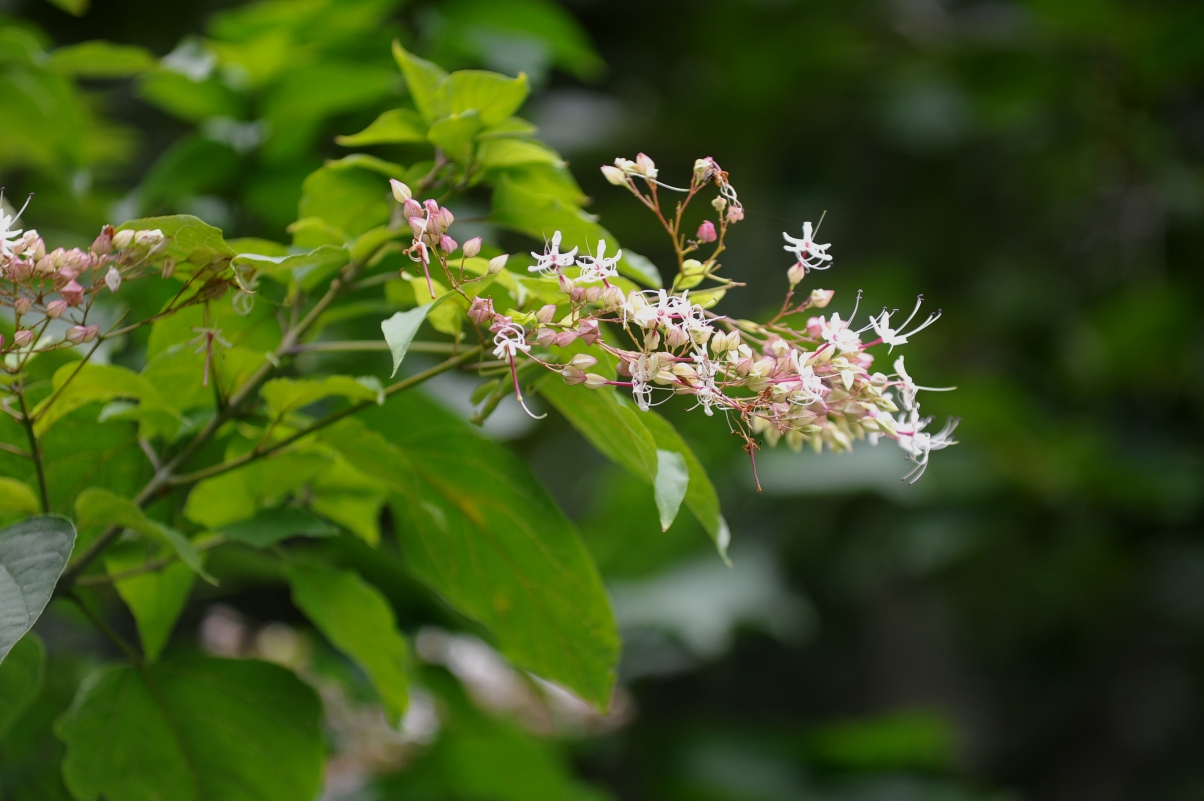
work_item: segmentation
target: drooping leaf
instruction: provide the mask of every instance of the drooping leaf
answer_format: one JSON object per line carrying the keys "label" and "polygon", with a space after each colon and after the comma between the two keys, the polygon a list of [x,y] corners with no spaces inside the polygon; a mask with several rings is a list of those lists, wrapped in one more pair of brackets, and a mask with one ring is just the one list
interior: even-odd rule
{"label": "drooping leaf", "polygon": [[0,530],[0,663],[4,660],[15,644],[26,634],[42,613],[66,564],[75,541],[75,528],[68,519],[57,516],[40,516],[26,519]]}
{"label": "drooping leaf", "polygon": [[35,633],[30,632],[19,640],[0,664],[0,737],[1,739],[34,701],[41,687],[45,666],[45,649]]}
{"label": "drooping leaf", "polygon": [[660,519],[662,531],[667,531],[672,524],[686,495],[690,477],[686,465],[684,457],[676,451],[657,449],[657,469],[654,482],[654,492]]}
{"label": "drooping leaf", "polygon": [[[465,424],[419,396],[407,392],[364,414],[364,419],[387,434],[387,439],[352,420],[329,431],[325,439],[357,466],[388,482],[394,494],[391,504],[407,563],[414,574],[461,612],[481,622],[492,632],[503,652],[517,664],[569,688],[598,706],[605,706],[610,696],[618,644],[614,620],[597,572],[571,524],[521,462],[501,446],[478,437]],[[400,420],[423,419],[423,426],[401,425]]]}
{"label": "drooping leaf", "polygon": [[381,327],[385,340],[389,347],[393,362],[393,369],[389,377],[395,376],[418,330],[435,304],[428,303],[403,312],[398,312],[381,323]]}
{"label": "drooping leaf", "polygon": [[[183,609],[197,575],[183,562],[172,562],[164,567],[113,581],[114,587],[134,617],[145,657],[150,662],[157,661]],[[138,543],[123,543],[107,550],[104,559],[106,570],[110,576],[117,576],[144,565],[148,559],[147,549]]]}
{"label": "drooping leaf", "polygon": [[380,144],[392,144],[425,142],[428,125],[418,113],[408,109],[401,108],[387,111],[383,113],[365,129],[356,134],[336,137],[336,142],[342,146],[356,147]]}
{"label": "drooping leaf", "polygon": [[393,46],[393,55],[403,73],[411,96],[416,107],[428,124],[450,113],[450,99],[443,88],[443,84],[448,75],[443,69],[432,63],[410,54],[395,40]]}
{"label": "drooping leaf", "polygon": [[136,532],[173,550],[188,568],[211,582],[215,582],[205,571],[198,554],[190,541],[181,533],[170,527],[151,520],[131,501],[102,488],[92,487],[80,493],[75,503],[76,518],[80,528],[119,526]]}
{"label": "drooping leaf", "polygon": [[366,400],[378,403],[384,403],[383,388],[374,376],[356,378],[335,375],[319,379],[274,379],[265,383],[261,389],[261,395],[268,407],[269,415],[274,419],[282,418],[324,398],[335,396],[345,397],[351,400]]}
{"label": "drooping leaf", "polygon": [[229,540],[249,545],[258,548],[267,548],[292,536],[319,537],[334,536],[338,531],[316,516],[302,509],[286,508],[265,509],[249,519],[226,525],[222,528],[222,532]]}
{"label": "drooping leaf", "polygon": [[334,458],[326,453],[287,451],[264,458],[218,476],[198,482],[190,492],[183,512],[189,519],[214,531],[223,530],[227,525],[251,518],[262,508],[276,506],[288,496],[329,468]]}
{"label": "drooping leaf", "polygon": [[141,668],[120,664],[104,667],[84,682],[70,709],[56,723],[56,733],[67,747],[62,776],[77,799],[116,801],[145,801],[156,798],[178,801],[291,801],[314,798],[319,790],[324,748],[319,725],[321,710],[315,693],[288,670],[264,661],[202,658],[174,664],[162,663]]}
{"label": "drooping leaf", "polygon": [[408,680],[405,670],[408,651],[405,640],[398,631],[392,608],[381,592],[351,571],[339,570],[318,561],[290,565],[287,573],[292,592],[293,602],[331,643],[363,668],[376,688],[390,721],[396,726],[408,705]]}
{"label": "drooping leaf", "polygon": [[97,40],[59,48],[50,53],[44,67],[53,72],[88,78],[108,78],[129,77],[157,67],[157,60],[149,51],[137,46],[116,44]]}
{"label": "drooping leaf", "polygon": [[288,254],[282,256],[261,254],[251,252],[239,253],[232,262],[237,266],[245,264],[254,267],[259,273],[285,284],[294,279],[306,291],[311,290],[349,262],[352,256],[347,249],[338,245],[323,244],[307,252]]}
{"label": "drooping leaf", "polygon": [[477,110],[482,125],[489,126],[499,123],[512,115],[521,107],[529,92],[529,83],[526,75],[521,73],[516,79],[493,72],[477,70],[461,70],[453,73],[449,76],[445,90],[449,95],[451,114],[461,114],[471,110]]}

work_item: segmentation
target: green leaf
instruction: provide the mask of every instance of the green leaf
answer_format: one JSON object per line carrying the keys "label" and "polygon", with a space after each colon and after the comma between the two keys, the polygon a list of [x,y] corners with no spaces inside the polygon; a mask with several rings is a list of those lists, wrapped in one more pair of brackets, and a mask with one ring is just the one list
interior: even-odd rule
{"label": "green leaf", "polygon": [[224,526],[221,530],[229,540],[249,545],[258,548],[267,548],[292,536],[319,537],[333,536],[338,533],[335,529],[316,516],[301,509],[286,507],[261,511],[252,518]]}
{"label": "green leaf", "polygon": [[534,124],[520,117],[510,117],[495,124],[488,126],[476,136],[479,141],[491,138],[518,137],[527,137],[535,135],[538,129]]}
{"label": "green leaf", "polygon": [[375,686],[391,723],[396,726],[408,705],[408,680],[405,670],[408,653],[406,642],[398,630],[393,611],[383,594],[352,571],[339,570],[321,563],[312,562],[290,565],[287,572],[294,604],[332,644],[362,667]]}
{"label": "green leaf", "polygon": [[430,143],[440,148],[454,161],[463,164],[471,160],[473,137],[481,127],[480,115],[474,108],[461,113],[440,119],[432,124],[427,134],[427,138]]}
{"label": "green leaf", "polygon": [[482,141],[478,147],[477,162],[483,169],[497,168],[540,163],[564,166],[564,162],[556,152],[540,144],[517,139],[499,138]]}
{"label": "green leaf", "polygon": [[395,40],[393,44],[393,55],[405,78],[408,89],[416,107],[426,121],[430,123],[450,113],[450,101],[442,86],[448,75],[443,69],[432,63],[410,54]]}
{"label": "green leaf", "polygon": [[35,419],[34,432],[41,435],[62,418],[81,407],[94,402],[105,402],[118,398],[128,398],[138,400],[149,407],[175,415],[174,411],[162,397],[157,387],[142,376],[126,368],[115,365],[104,365],[90,362],[81,366],[77,363],[64,365],[55,372],[53,383],[55,390],[63,388],[56,398],[52,396],[41,403],[34,410]]}
{"label": "green leaf", "polygon": [[35,700],[41,688],[45,666],[45,649],[36,634],[29,632],[14,645],[0,666],[0,739],[4,736]]}
{"label": "green leaf", "polygon": [[243,118],[242,100],[237,93],[216,77],[197,82],[179,73],[164,69],[145,74],[139,81],[138,93],[143,100],[186,122],[199,123],[208,118],[221,117],[236,119]]}
{"label": "green leaf", "polygon": [[202,658],[176,664],[161,663],[142,668],[117,664],[102,668],[84,682],[72,705],[56,723],[56,733],[68,748],[61,771],[68,788],[77,799],[116,801],[147,801],[154,798],[175,801],[295,801],[317,797],[325,750],[319,725],[321,706],[313,690],[284,668],[261,661]]}
{"label": "green leaf", "polygon": [[0,530],[0,663],[40,617],[69,558],[76,536],[75,528],[67,518],[55,516],[40,516],[26,519]]}
{"label": "green leaf", "polygon": [[90,5],[90,0],[47,0],[53,5],[75,16],[82,16],[88,9]]}
{"label": "green leaf", "polygon": [[529,93],[529,83],[526,75],[521,72],[517,78],[509,78],[498,73],[478,70],[462,70],[450,74],[445,91],[450,94],[450,110],[452,114],[461,114],[473,109],[478,112],[483,125],[490,126],[501,122],[516,112],[522,105]]}
{"label": "green leaf", "polygon": [[409,109],[400,108],[390,110],[383,113],[365,129],[356,134],[336,137],[334,141],[343,146],[356,147],[383,144],[413,143],[426,142],[428,126],[420,114]]}
{"label": "green leaf", "polygon": [[381,482],[354,468],[344,459],[340,458],[330,469],[313,480],[309,487],[309,508],[331,521],[343,527],[370,545],[376,546],[380,539],[380,513],[387,497],[387,491]]}
{"label": "green leaf", "polygon": [[[79,493],[90,487],[105,487],[119,494],[131,495],[145,482],[150,469],[145,455],[139,447],[134,426],[119,422],[97,425],[95,410],[84,408],[62,420],[47,432],[42,444],[44,465],[52,510],[65,512],[73,509],[74,500]],[[28,480],[34,480],[32,470]]]}
{"label": "green leaf", "polygon": [[212,530],[222,530],[225,526],[251,518],[262,508],[278,505],[288,496],[329,468],[334,460],[331,455],[310,451],[305,452],[287,451],[257,461],[215,477],[203,480],[193,487],[185,504],[184,513],[189,519]]}
{"label": "green leaf", "polygon": [[233,260],[234,265],[249,265],[255,267],[260,273],[285,284],[294,279],[304,290],[309,291],[322,283],[350,261],[351,255],[345,247],[326,244],[307,252],[282,256],[265,255],[254,253],[240,253]]}
{"label": "green leaf", "polygon": [[[619,266],[622,273],[644,285],[658,288],[663,285],[660,272],[650,260],[628,248],[624,250],[624,255]],[[709,308],[712,303],[704,307]]]}
{"label": "green leaf", "polygon": [[430,311],[434,308],[438,301],[434,301],[403,312],[398,312],[381,323],[381,327],[385,340],[389,347],[393,361],[393,368],[390,378],[395,376],[418,330]]}
{"label": "green leaf", "polygon": [[373,172],[363,169],[328,164],[311,173],[303,182],[303,193],[299,206],[299,218],[319,218],[340,231],[345,240],[388,222],[393,204],[387,181]]}
{"label": "green leaf", "polygon": [[601,708],[607,705],[614,679],[613,670],[618,654],[618,634],[601,580],[573,527],[520,460],[503,447],[476,436],[467,425],[420,396],[409,392],[363,414],[365,419],[388,434],[389,439],[364,428],[360,421],[349,421],[329,431],[324,438],[356,466],[387,482],[394,495],[391,504],[407,564],[416,577],[444,597],[454,608],[487,626],[502,650],[514,663],[567,687]]}
{"label": "green leaf", "polygon": [[[151,662],[157,661],[185,605],[197,575],[183,562],[173,562],[160,569],[139,574],[115,581],[114,587],[134,617],[145,658]],[[105,552],[105,566],[109,576],[115,576],[143,565],[156,554],[148,554],[147,549],[139,543],[122,543]]]}
{"label": "green leaf", "polygon": [[223,237],[221,230],[209,225],[192,215],[172,215],[131,220],[118,226],[118,230],[145,230],[158,229],[170,240],[161,255],[173,258],[177,263],[175,277],[186,278],[215,262],[231,259],[235,254]]}
{"label": "green leaf", "polygon": [[120,45],[105,41],[91,41],[59,48],[51,52],[44,66],[48,71],[85,78],[113,78],[133,76],[157,67],[157,61],[151,53],[143,48],[130,45]]}
{"label": "green leaf", "polygon": [[365,400],[383,403],[385,398],[380,382],[374,377],[329,376],[321,379],[274,379],[264,384],[261,390],[261,396],[267,404],[270,416],[274,419],[280,419],[295,411],[302,409],[324,398],[335,396],[347,397],[351,400]]}
{"label": "green leaf", "polygon": [[37,514],[40,509],[39,501],[33,490],[27,483],[12,478],[0,477],[0,517],[21,516]]}
{"label": "green leaf", "polygon": [[131,530],[171,548],[187,567],[212,583],[217,583],[204,569],[199,556],[192,544],[184,535],[174,529],[151,520],[132,501],[118,496],[106,489],[94,487],[81,492],[75,503],[76,518],[80,528],[118,526]]}
{"label": "green leaf", "polygon": [[676,451],[657,449],[657,469],[654,482],[654,493],[659,514],[662,531],[667,531],[672,524],[686,495],[690,477],[686,465],[684,457]]}

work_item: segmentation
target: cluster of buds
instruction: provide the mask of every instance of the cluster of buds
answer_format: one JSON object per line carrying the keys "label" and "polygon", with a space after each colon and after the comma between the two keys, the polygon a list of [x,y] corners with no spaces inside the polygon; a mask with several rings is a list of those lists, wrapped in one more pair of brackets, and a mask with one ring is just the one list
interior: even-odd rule
{"label": "cluster of buds", "polygon": [[[108,293],[118,293],[123,281],[144,276],[149,260],[167,247],[166,237],[158,230],[116,230],[106,225],[88,250],[57,248],[49,252],[36,230],[21,230],[16,226],[29,201],[15,214],[0,213],[0,303],[13,309],[15,329],[11,344],[0,339],[0,352],[25,354],[77,345],[93,341],[99,334],[99,326],[88,324],[87,317],[98,294],[107,289]],[[46,333],[52,322],[61,318],[71,324],[59,340]],[[175,267],[170,259],[163,259],[161,266],[164,277],[169,276]]]}
{"label": "cluster of buds", "polygon": [[[412,245],[404,251],[412,260],[422,264],[431,297],[436,293],[429,269],[432,261],[439,263],[453,286],[460,282],[453,279],[448,266],[448,257],[461,247],[447,232],[454,221],[453,213],[430,198],[420,203],[413,198],[411,189],[405,184],[395,179],[390,179],[391,190],[394,198],[402,206],[402,213],[413,233]],[[463,258],[473,258],[480,253],[482,242],[480,237],[474,237],[464,243],[462,253]],[[505,263],[504,258],[493,272],[500,271]]]}
{"label": "cluster of buds", "polygon": [[[576,247],[562,251],[562,232],[555,232],[541,252],[533,252],[529,271],[556,283],[566,299],[525,312],[520,307],[502,314],[489,298],[472,299],[468,318],[493,334],[494,356],[509,366],[516,395],[522,400],[517,371],[530,362],[559,373],[567,383],[594,388],[621,387],[629,391],[637,407],[644,411],[676,395],[690,396],[707,416],[721,411],[752,455],[761,442],[849,452],[858,440],[874,445],[884,438],[894,440],[915,465],[905,478],[915,481],[925,472],[930,453],[954,444],[955,419],[935,434],[925,430],[931,421],[919,415],[918,392],[946,389],[917,386],[898,357],[889,373],[874,369],[876,347],[894,348],[939,319],[939,311],[910,328],[920,312],[922,297],[902,325],[891,324],[898,311],[885,309],[862,325],[855,324],[861,297],[846,320],[838,313],[806,317],[802,326],[792,322],[832,303],[834,292],[816,288],[798,300],[794,293],[809,271],[831,267],[830,245],[815,242],[818,226],[804,224],[801,238],[783,234],[794,262],[785,270],[788,289],[780,312],[767,322],[731,319],[710,311],[717,292],[690,293],[706,279],[725,289],[738,285],[716,275],[727,228],[745,217],[743,207],[725,171],[711,158],[697,159],[688,188],[665,185],[653,160],[641,153],[635,160],[619,159],[601,169],[608,182],[628,189],[655,214],[672,239],[680,268],[671,290],[624,290],[618,271],[622,251],[608,257],[607,243],[599,240],[596,255],[581,255]],[[685,236],[683,214],[692,199],[711,183],[719,189],[711,204],[718,218],[703,220],[692,237]],[[417,251],[442,211],[431,200],[421,205],[407,196],[402,201],[425,213],[410,215]],[[661,206],[658,187],[686,195],[668,214]],[[595,350],[596,354],[578,352],[564,363],[551,350],[576,344]],[[614,379],[595,371],[603,352],[617,369]],[[624,331],[623,343],[602,338],[604,325]],[[714,247],[708,258],[686,258],[706,244]]]}

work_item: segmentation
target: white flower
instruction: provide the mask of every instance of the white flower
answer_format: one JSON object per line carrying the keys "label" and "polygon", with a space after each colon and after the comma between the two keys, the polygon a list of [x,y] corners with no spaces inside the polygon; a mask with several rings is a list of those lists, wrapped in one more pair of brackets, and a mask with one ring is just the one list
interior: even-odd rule
{"label": "white flower", "polygon": [[834,312],[829,321],[820,316],[821,335],[824,340],[832,344],[842,353],[856,351],[862,346],[859,337],[860,331],[852,329],[849,321],[842,321],[838,312]]}
{"label": "white flower", "polygon": [[921,331],[936,321],[941,315],[941,311],[929,315],[928,319],[910,332],[903,333],[903,329],[912,321],[918,312],[923,300],[923,295],[917,297],[917,303],[910,316],[896,329],[890,328],[890,317],[899,310],[888,311],[884,309],[878,317],[871,317],[870,322],[876,334],[881,338],[882,342],[889,345],[892,351],[894,346],[906,344],[909,337]]}
{"label": "white flower", "polygon": [[[15,254],[14,249],[21,239],[23,233],[23,229],[14,229],[13,227],[32,199],[32,194],[18,212],[12,215],[7,215],[0,211],[0,256],[11,257]],[[0,195],[0,203],[4,197]]]}
{"label": "white flower", "polygon": [[523,327],[509,321],[500,321],[493,329],[495,334],[494,341],[495,348],[493,352],[495,358],[500,359],[513,360],[519,351],[527,354],[530,350],[530,346],[525,339],[525,331]]}
{"label": "white flower", "polygon": [[809,221],[803,224],[803,235],[801,239],[792,237],[783,231],[783,237],[788,243],[783,249],[796,255],[798,263],[809,269],[826,269],[831,265],[825,264],[833,259],[826,251],[830,244],[818,244],[813,241],[813,227]]}
{"label": "white flower", "polygon": [[536,265],[529,267],[529,272],[535,272],[544,275],[553,275],[559,272],[560,268],[571,266],[574,262],[578,248],[574,247],[571,251],[562,254],[558,251],[562,238],[561,232],[556,230],[550,242],[546,246],[543,255],[532,251],[531,255],[536,259]]}
{"label": "white flower", "polygon": [[940,450],[958,443],[952,435],[960,421],[956,418],[951,418],[940,432],[932,434],[923,431],[933,418],[920,418],[917,407],[911,410],[909,415],[901,415],[895,426],[899,446],[907,454],[907,458],[916,463],[916,467],[903,478],[913,484],[925,473],[931,451]]}
{"label": "white flower", "polygon": [[792,350],[790,356],[793,364],[798,374],[799,386],[791,395],[791,402],[800,405],[805,406],[822,400],[824,385],[821,377],[816,374],[811,366],[803,364],[807,354],[800,355],[799,351]]}
{"label": "white flower", "polygon": [[599,240],[597,256],[585,256],[577,259],[576,264],[582,270],[576,281],[577,284],[592,283],[618,277],[616,266],[622,255],[622,249],[618,250],[612,258],[605,258],[606,248],[606,240]]}
{"label": "white flower", "polygon": [[899,378],[899,382],[895,386],[899,387],[899,393],[903,408],[909,411],[919,408],[916,399],[918,391],[953,391],[956,387],[935,388],[916,385],[906,371],[904,365],[904,357],[900,356],[894,363],[895,371]]}

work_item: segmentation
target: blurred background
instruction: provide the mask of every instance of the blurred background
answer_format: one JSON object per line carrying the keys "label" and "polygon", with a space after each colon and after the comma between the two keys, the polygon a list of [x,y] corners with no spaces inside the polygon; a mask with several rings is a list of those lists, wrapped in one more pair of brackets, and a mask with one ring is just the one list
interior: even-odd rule
{"label": "blurred background", "polygon": [[[726,273],[749,283],[720,309],[747,317],[777,309],[785,284],[781,234],[825,215],[820,241],[831,242],[835,268],[806,280],[838,292],[832,308],[847,313],[859,288],[869,308],[910,307],[918,293],[945,314],[906,349],[909,372],[927,385],[959,388],[925,397],[926,412],[961,416],[960,446],[940,453],[915,487],[899,482],[907,467],[893,448],[820,456],[761,451],[759,495],[740,444],[715,420],[664,407],[712,471],[734,536],[729,570],[688,515],[662,535],[649,489],[604,461],[555,414],[538,424],[500,412],[487,430],[522,453],[579,525],[609,585],[626,640],[616,709],[609,719],[530,720],[506,689],[507,671],[480,641],[441,629],[413,630],[422,659],[447,666],[490,709],[554,745],[596,798],[719,801],[818,799],[1191,799],[1204,797],[1204,326],[1195,307],[1204,285],[1204,4],[1190,0],[1030,0],[1023,2],[916,0],[533,0],[192,2],[0,0],[0,181],[11,200],[38,193],[25,221],[62,245],[89,242],[102,222],[155,213],[194,212],[233,235],[285,239],[307,172],[348,151],[333,142],[396,104],[403,90],[387,46],[394,37],[445,66],[529,72],[537,89],[523,112],[566,157],[605,225],[630,247],[664,265],[671,256],[638,206],[603,181],[597,165],[646,151],[671,182],[684,180],[695,158],[713,155],[729,172],[749,215],[731,236]],[[349,739],[329,772],[328,798],[541,798],[505,777],[525,760],[460,763],[461,772],[482,774],[449,790],[422,779],[424,761],[359,759]],[[288,595],[226,591],[202,618],[185,619],[176,635],[219,651],[259,626],[259,650],[287,649]],[[162,61],[148,74],[133,53],[103,69],[54,57],[54,47],[96,39],[143,46]],[[415,589],[392,593],[402,621],[426,619]],[[457,410],[466,388],[442,382],[429,390]],[[8,777],[14,798],[59,798],[19,781]],[[34,759],[9,743],[7,760]]]}

